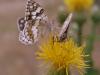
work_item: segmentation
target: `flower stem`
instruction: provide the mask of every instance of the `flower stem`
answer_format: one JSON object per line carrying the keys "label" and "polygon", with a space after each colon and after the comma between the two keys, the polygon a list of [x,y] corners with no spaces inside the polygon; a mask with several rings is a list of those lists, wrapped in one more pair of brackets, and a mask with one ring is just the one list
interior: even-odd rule
{"label": "flower stem", "polygon": [[58,70],[60,71],[53,69],[51,69],[48,74],[49,75],[70,75],[70,71],[69,70],[64,68],[65,69]]}
{"label": "flower stem", "polygon": [[96,33],[96,25],[94,25],[96,24],[92,25],[92,27],[90,35],[88,37],[87,42],[86,53],[90,55],[90,57],[88,59],[90,62],[87,63],[92,67],[89,69],[87,69],[87,73],[84,75],[89,75],[94,74],[92,75],[97,75],[98,71],[97,70],[93,68],[93,66],[92,53],[94,48],[93,47],[95,41]]}
{"label": "flower stem", "polygon": [[70,70],[68,69],[66,69],[66,75],[70,75]]}
{"label": "flower stem", "polygon": [[78,27],[77,40],[78,46],[81,46],[82,40],[82,29],[83,25],[79,25],[78,23]]}
{"label": "flower stem", "polygon": [[86,21],[87,18],[86,17],[83,13],[78,13],[77,15],[76,13],[75,20],[78,25],[77,36],[77,42],[79,46],[81,46],[82,40],[82,30],[83,26]]}

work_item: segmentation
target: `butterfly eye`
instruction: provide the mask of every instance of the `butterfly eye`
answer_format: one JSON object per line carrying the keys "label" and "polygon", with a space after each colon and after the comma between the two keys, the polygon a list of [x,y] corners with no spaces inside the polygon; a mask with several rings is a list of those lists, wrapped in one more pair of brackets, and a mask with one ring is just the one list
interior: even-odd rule
{"label": "butterfly eye", "polygon": [[18,27],[20,31],[24,31],[23,30],[25,26],[25,22],[24,18],[20,18],[18,21]]}
{"label": "butterfly eye", "polygon": [[44,9],[41,9],[40,12],[36,13],[36,16],[40,16],[44,11]]}
{"label": "butterfly eye", "polygon": [[44,9],[41,9],[40,13],[42,14],[44,11]]}

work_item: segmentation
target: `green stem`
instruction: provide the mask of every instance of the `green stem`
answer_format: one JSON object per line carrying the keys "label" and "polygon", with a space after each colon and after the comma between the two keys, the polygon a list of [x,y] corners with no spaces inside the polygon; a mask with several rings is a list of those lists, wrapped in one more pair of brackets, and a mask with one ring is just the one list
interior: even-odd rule
{"label": "green stem", "polygon": [[70,70],[68,69],[66,69],[66,75],[71,75],[70,72]]}
{"label": "green stem", "polygon": [[83,25],[81,24],[82,25],[78,24],[78,28],[77,39],[78,46],[81,46],[82,40],[82,29]]}
{"label": "green stem", "polygon": [[[66,69],[63,69],[58,71],[54,69],[51,69],[48,74],[49,75],[66,75]],[[68,75],[69,75],[69,74],[68,73]]]}
{"label": "green stem", "polygon": [[96,33],[96,25],[94,25],[96,24],[92,25],[92,29],[90,34],[87,40],[87,42],[86,53],[90,55],[89,59],[88,57],[89,62],[90,63],[88,63],[91,68],[89,69],[87,69],[87,71],[86,75],[98,75],[96,73],[98,72],[94,69],[93,68],[93,63],[92,56],[92,52],[94,49],[93,45],[94,45]]}
{"label": "green stem", "polygon": [[96,33],[96,25],[93,25],[92,28],[92,30],[87,40],[87,51],[89,51],[89,53],[93,51],[93,47],[95,39]]}
{"label": "green stem", "polygon": [[87,19],[85,15],[82,13],[78,13],[75,18],[75,20],[78,25],[77,36],[77,40],[78,46],[81,46],[82,42],[82,30],[83,26]]}

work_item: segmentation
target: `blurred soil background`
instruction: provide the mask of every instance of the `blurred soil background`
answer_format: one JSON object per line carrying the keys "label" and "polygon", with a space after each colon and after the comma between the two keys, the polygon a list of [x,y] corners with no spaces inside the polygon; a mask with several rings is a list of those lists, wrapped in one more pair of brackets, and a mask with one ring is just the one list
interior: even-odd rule
{"label": "blurred soil background", "polygon": [[[41,67],[40,69],[39,61],[38,63],[34,57],[35,57],[35,52],[37,48],[33,46],[26,46],[22,44],[18,41],[18,37],[17,22],[18,18],[24,16],[25,6],[26,0],[0,0],[0,75],[43,75],[44,73],[43,68],[45,67]],[[44,6],[42,7],[46,10],[47,16],[48,14],[50,19],[55,18],[56,18],[57,14],[59,10],[58,7],[62,5],[63,5],[63,4],[62,0],[34,0],[37,1],[40,5]],[[95,49],[93,53],[93,58],[95,66],[99,71],[100,69],[100,41],[96,41],[94,47]],[[84,28],[86,32],[89,30],[89,25],[85,25],[87,26]],[[97,34],[100,35],[100,25],[99,28],[97,30]]]}

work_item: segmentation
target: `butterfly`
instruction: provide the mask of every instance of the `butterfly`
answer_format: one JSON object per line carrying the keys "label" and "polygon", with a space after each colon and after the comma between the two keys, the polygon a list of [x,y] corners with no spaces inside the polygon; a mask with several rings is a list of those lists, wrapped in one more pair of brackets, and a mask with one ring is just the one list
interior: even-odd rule
{"label": "butterfly", "polygon": [[48,18],[45,14],[45,12],[43,8],[37,3],[33,0],[27,0],[26,8],[25,12],[25,16],[19,19],[18,22],[19,36],[19,41],[24,44],[26,45],[30,45],[38,41],[39,26],[41,21],[43,20],[46,21],[48,20]]}

